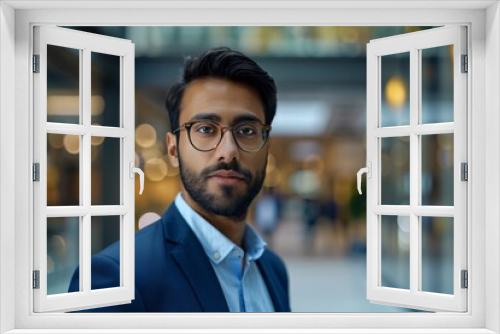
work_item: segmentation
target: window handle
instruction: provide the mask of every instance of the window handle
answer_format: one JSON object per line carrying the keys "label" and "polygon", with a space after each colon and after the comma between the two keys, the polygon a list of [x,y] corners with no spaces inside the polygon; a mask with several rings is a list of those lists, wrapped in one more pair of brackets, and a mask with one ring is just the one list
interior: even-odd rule
{"label": "window handle", "polygon": [[142,194],[144,187],[144,175],[143,171],[139,168],[134,167],[134,162],[130,162],[129,164],[129,168],[130,172],[129,175],[131,179],[134,179],[134,173],[135,173],[139,174],[140,180],[140,190],[139,194]]}
{"label": "window handle", "polygon": [[359,194],[362,194],[361,187],[361,177],[363,173],[367,173],[367,177],[370,178],[371,178],[371,162],[367,162],[367,167],[363,168],[360,169],[357,173],[357,187]]}

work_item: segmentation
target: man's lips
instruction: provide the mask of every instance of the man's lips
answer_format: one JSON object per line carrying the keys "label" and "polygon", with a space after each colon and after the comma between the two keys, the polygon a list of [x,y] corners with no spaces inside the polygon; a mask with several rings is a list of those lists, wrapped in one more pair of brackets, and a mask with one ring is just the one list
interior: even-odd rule
{"label": "man's lips", "polygon": [[209,174],[209,177],[214,177],[228,179],[237,179],[245,181],[246,179],[242,174],[229,170],[220,170]]}
{"label": "man's lips", "polygon": [[242,182],[246,182],[248,180],[242,174],[229,170],[219,170],[210,174],[209,173],[208,178],[212,180],[217,184],[227,186],[235,186],[242,183]]}

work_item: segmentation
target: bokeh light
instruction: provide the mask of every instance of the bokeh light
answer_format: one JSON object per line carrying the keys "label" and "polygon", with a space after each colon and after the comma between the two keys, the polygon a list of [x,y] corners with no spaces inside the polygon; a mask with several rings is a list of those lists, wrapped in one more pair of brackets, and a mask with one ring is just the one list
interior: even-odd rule
{"label": "bokeh light", "polygon": [[53,272],[55,268],[53,259],[52,258],[50,255],[47,255],[47,273],[49,274]]}
{"label": "bokeh light", "polygon": [[58,134],[48,134],[47,137],[48,137],[48,141],[51,146],[56,149],[60,149],[63,148],[64,142],[63,143],[64,138],[62,135]]}
{"label": "bokeh light", "polygon": [[308,170],[297,170],[290,178],[290,186],[293,191],[298,194],[304,197],[315,197],[319,193],[321,184],[320,178],[316,172]]}
{"label": "bokeh light", "polygon": [[157,138],[157,134],[155,128],[149,124],[140,124],[136,129],[136,143],[140,146],[144,148],[148,148],[152,146],[156,143]]}
{"label": "bokeh light", "polygon": [[[79,105],[80,107],[79,95],[57,95],[53,94],[48,96],[47,97],[47,109],[48,115],[53,116],[75,116],[79,115]],[[97,116],[102,114],[105,108],[105,101],[102,95],[91,95],[91,116]]]}
{"label": "bokeh light", "polygon": [[161,158],[163,155],[162,151],[152,146],[152,147],[142,150],[141,154],[144,159],[145,160],[147,161],[154,158]]}
{"label": "bokeh light", "polygon": [[75,135],[65,135],[63,141],[63,145],[66,151],[71,154],[75,155],[79,153],[80,147],[80,143],[79,136]]}
{"label": "bokeh light", "polygon": [[140,217],[138,223],[138,228],[141,229],[155,222],[162,217],[158,214],[153,212],[147,212]]}
{"label": "bokeh light", "polygon": [[93,136],[91,138],[91,145],[96,146],[102,145],[105,140],[105,137]]}
{"label": "bokeh light", "polygon": [[54,247],[59,254],[65,254],[67,250],[67,245],[66,241],[64,237],[60,235],[54,235],[53,237],[52,235],[51,241],[52,247]]}
{"label": "bokeh light", "polygon": [[401,109],[404,105],[407,99],[407,89],[405,84],[402,78],[397,76],[393,76],[387,83],[385,88],[386,100],[390,107],[396,110]]}
{"label": "bokeh light", "polygon": [[147,160],[145,164],[145,171],[144,171],[147,178],[152,181],[160,181],[164,179],[167,175],[168,169],[168,167],[164,160],[160,158],[154,158]]}

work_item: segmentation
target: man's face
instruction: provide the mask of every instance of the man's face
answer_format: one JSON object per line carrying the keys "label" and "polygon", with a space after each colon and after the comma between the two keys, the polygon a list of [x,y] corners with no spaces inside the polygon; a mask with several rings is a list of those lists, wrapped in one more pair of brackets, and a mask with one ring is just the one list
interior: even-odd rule
{"label": "man's face", "polygon": [[[189,140],[187,130],[182,130],[179,134],[178,142],[174,134],[168,133],[168,148],[172,163],[179,168],[183,187],[182,191],[186,200],[209,214],[213,214],[238,219],[244,218],[250,204],[260,190],[264,180],[267,161],[268,143],[259,151],[250,153],[239,149],[231,132],[226,130],[219,145],[213,151],[203,152],[198,150],[192,146]],[[257,93],[246,85],[221,79],[209,78],[193,81],[187,86],[181,102],[179,124],[200,120],[214,120],[222,126],[233,126],[244,120],[253,119],[265,124],[265,116],[262,103]]]}

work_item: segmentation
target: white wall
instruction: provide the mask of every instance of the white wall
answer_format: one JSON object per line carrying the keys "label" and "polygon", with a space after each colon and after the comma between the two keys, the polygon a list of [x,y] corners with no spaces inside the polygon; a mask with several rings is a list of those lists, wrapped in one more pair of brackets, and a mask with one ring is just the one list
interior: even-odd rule
{"label": "white wall", "polygon": [[500,153],[500,96],[499,92],[500,70],[500,7],[498,2],[487,9],[486,26],[486,70],[495,74],[486,77],[486,138],[485,149],[486,167],[485,174],[487,178],[486,189],[486,217],[491,223],[486,225],[486,254],[496,254],[496,263],[486,266],[486,319],[486,328],[500,333],[500,323],[499,319],[500,309],[499,301],[500,297],[500,247],[498,243],[498,239],[500,232]]}
{"label": "white wall", "polygon": [[3,275],[0,275],[0,333],[14,328],[14,308],[10,301],[15,300],[14,295],[15,288],[14,271],[13,241],[15,216],[14,215],[15,207],[14,203],[15,179],[14,174],[15,170],[14,127],[14,101],[15,91],[14,86],[15,72],[15,10],[4,3],[0,2],[0,54],[0,172],[0,221],[12,223],[0,225],[0,271]]}

